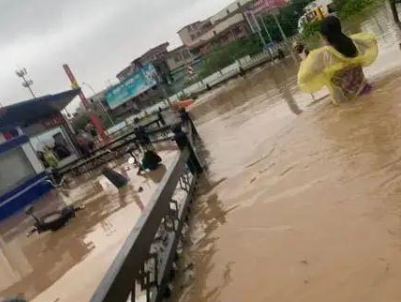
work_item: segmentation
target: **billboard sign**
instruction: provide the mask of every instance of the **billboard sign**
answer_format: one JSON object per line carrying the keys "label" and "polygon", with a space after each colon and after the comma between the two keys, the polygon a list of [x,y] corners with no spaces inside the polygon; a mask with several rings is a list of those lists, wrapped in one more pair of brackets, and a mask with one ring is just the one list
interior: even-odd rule
{"label": "billboard sign", "polygon": [[275,9],[283,6],[287,4],[287,1],[285,0],[255,0],[253,4],[253,12],[257,14],[262,13],[267,13]]}
{"label": "billboard sign", "polygon": [[115,86],[110,89],[105,93],[106,97],[106,101],[108,105],[111,109],[115,109],[128,101],[153,87],[158,84],[156,80],[157,75],[157,71],[152,64],[146,64],[137,69],[137,71],[119,84]]}

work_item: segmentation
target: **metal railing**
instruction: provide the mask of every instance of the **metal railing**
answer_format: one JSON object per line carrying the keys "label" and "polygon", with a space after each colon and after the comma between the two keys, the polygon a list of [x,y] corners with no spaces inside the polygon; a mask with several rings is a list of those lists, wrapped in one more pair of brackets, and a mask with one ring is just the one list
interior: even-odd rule
{"label": "metal railing", "polygon": [[[198,172],[191,172],[189,167],[192,149],[188,147],[181,151],[164,177],[141,217],[129,235],[90,301],[95,302],[120,302],[133,301],[159,302],[163,300],[166,295],[170,294],[169,282],[175,273],[175,263],[178,259],[177,248],[179,244],[183,228],[188,217],[195,190]],[[188,127],[188,139],[191,143],[192,129]]]}
{"label": "metal railing", "polygon": [[[136,137],[135,130],[132,130],[116,138],[107,144],[95,150],[85,157],[80,158],[70,164],[57,170],[58,175],[64,175],[70,173],[77,175],[89,172],[98,168],[113,160],[121,157],[128,153],[132,152],[139,149],[138,143]],[[170,126],[163,127],[148,131],[148,134],[151,138],[152,142],[157,142],[161,140],[161,138],[166,138],[170,130]],[[155,119],[144,126],[148,128],[156,125],[161,126],[160,119]]]}

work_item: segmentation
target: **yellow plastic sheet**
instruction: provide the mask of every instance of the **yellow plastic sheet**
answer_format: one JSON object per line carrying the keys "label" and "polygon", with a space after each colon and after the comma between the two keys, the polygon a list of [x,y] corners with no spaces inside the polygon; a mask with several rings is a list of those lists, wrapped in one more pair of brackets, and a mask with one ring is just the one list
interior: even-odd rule
{"label": "yellow plastic sheet", "polygon": [[[378,48],[376,39],[374,35],[367,33],[362,33],[350,36],[358,50],[358,56],[353,58],[346,57],[330,46],[326,46],[312,51],[308,56],[301,64],[298,76],[298,83],[302,92],[313,93],[319,91],[325,86],[327,86],[331,92],[334,99],[335,97],[334,90],[336,89],[332,80],[336,74],[350,67],[357,66],[366,67],[370,65],[377,59],[378,53]],[[335,98],[333,101],[336,102]]]}

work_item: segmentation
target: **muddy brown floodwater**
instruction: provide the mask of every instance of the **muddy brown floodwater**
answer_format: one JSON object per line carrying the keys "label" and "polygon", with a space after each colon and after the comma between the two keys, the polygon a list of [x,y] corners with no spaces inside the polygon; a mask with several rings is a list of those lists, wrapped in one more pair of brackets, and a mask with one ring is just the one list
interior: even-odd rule
{"label": "muddy brown floodwater", "polygon": [[80,302],[89,301],[101,280],[149,201],[151,196],[177,154],[177,151],[165,151],[160,153],[163,158],[163,165],[156,171],[147,173],[142,177],[136,175],[137,169],[124,162],[120,164],[110,164],[118,171],[130,179],[128,186],[119,191],[102,176],[96,177],[89,181],[75,181],[79,185],[70,190],[63,190],[59,196],[54,192],[35,204],[35,209],[39,212],[47,213],[66,204],[84,205],[85,209],[77,213],[77,217],[68,225],[59,231],[52,233],[35,234],[27,239],[26,234],[33,224],[32,219],[21,213],[0,223],[0,298],[7,297],[24,296],[28,301],[41,302]]}
{"label": "muddy brown floodwater", "polygon": [[[392,16],[383,9],[373,19],[360,25],[360,29],[378,34],[381,52],[379,60],[366,71],[375,88],[374,92],[351,103],[333,107],[326,97],[314,103],[310,96],[297,92],[295,85],[295,70],[290,63],[256,71],[245,79],[230,83],[203,99],[192,111],[198,118],[199,129],[209,153],[210,170],[209,174],[210,184],[204,186],[203,195],[199,196],[192,224],[190,239],[186,246],[181,267],[186,271],[176,283],[177,291],[172,301],[189,302],[266,302],[323,302],[399,302],[401,298],[401,54],[398,44],[398,35],[390,22]],[[285,98],[295,100],[303,111],[301,115],[295,115],[285,102]]]}
{"label": "muddy brown floodwater", "polygon": [[[398,45],[400,35],[391,23],[391,14],[384,8],[367,21],[347,26],[350,31],[370,31],[377,35],[381,49],[379,60],[365,72],[375,88],[372,93],[353,102],[334,107],[328,100],[324,91],[312,97],[297,90],[296,83],[297,66],[289,61],[259,68],[242,79],[233,80],[202,98],[193,109],[206,148],[204,152],[210,165],[207,179],[200,187],[190,230],[190,240],[186,240],[180,265],[184,273],[176,280],[173,301],[188,302],[266,302],[399,302],[401,297],[401,53]],[[33,221],[21,214],[0,223],[0,297],[22,294],[33,302],[83,302],[88,301],[135,223],[175,154],[170,152],[163,155],[166,168],[142,180],[126,164],[118,167],[131,178],[130,186],[119,192],[101,178],[82,183],[67,196],[49,196],[35,205],[39,211],[47,211],[63,203],[84,203],[86,207],[71,224],[58,232],[25,237]]]}

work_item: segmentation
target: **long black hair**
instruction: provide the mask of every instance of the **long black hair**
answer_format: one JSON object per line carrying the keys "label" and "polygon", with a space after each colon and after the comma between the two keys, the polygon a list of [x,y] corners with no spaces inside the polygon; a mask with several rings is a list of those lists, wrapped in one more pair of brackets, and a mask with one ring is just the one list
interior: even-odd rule
{"label": "long black hair", "polygon": [[353,41],[347,36],[342,32],[342,28],[340,20],[334,16],[329,16],[323,20],[321,25],[320,32],[326,39],[330,45],[334,47],[340,53],[347,57],[355,57],[358,55],[358,51]]}

